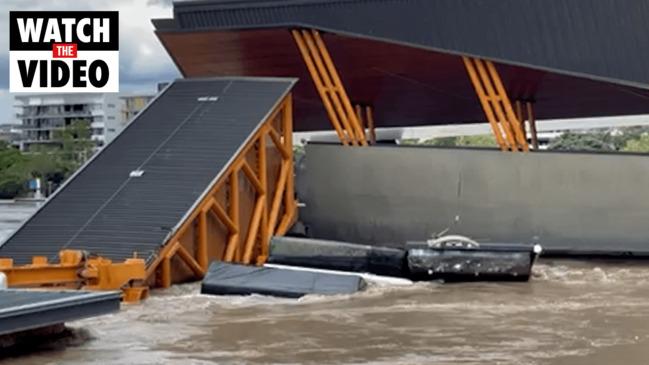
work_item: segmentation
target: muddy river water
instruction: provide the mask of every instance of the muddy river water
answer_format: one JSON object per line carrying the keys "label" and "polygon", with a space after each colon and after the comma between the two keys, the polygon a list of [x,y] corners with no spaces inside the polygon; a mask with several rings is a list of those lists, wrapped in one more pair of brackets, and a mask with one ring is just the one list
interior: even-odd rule
{"label": "muddy river water", "polygon": [[[408,285],[371,284],[365,292],[349,296],[309,296],[296,300],[261,297],[213,297],[198,295],[199,284],[189,284],[156,291],[143,304],[125,305],[119,313],[71,323],[73,336],[22,355],[0,359],[0,364],[24,365],[65,364],[339,364],[649,364],[649,263],[620,263],[541,260],[534,269],[534,275],[529,283],[479,283],[446,285],[438,283],[423,283]],[[35,207],[30,204],[2,204],[0,208],[0,238],[10,233]]]}

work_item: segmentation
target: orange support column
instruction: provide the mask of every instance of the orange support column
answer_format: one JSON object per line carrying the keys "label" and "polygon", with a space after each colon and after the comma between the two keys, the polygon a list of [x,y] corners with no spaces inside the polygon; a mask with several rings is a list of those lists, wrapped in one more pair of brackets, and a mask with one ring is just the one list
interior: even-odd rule
{"label": "orange support column", "polygon": [[358,118],[363,128],[363,132],[368,143],[372,145],[376,143],[376,135],[374,123],[372,107],[368,105],[364,107],[359,104],[355,105],[355,110]]}
{"label": "orange support column", "polygon": [[485,61],[492,81],[495,86],[499,101],[503,108],[506,116],[504,118],[510,125],[514,135],[515,142],[522,151],[529,151],[529,147],[523,131],[521,129],[521,123],[514,113],[510,100],[506,92],[500,77],[494,65],[491,61]]}
{"label": "orange support column", "polygon": [[352,127],[352,131],[361,145],[367,145],[359,120],[355,117],[355,113],[352,107],[352,105],[329,53],[325,44],[317,30],[311,30],[312,35],[321,54],[326,66],[326,71],[332,76],[333,86],[336,90],[343,104],[344,112],[348,118]]}
{"label": "orange support column", "polygon": [[285,213],[283,218],[274,233],[276,235],[284,235],[294,221],[297,214],[297,204],[295,199],[294,184],[294,164],[292,150],[293,152],[293,143],[292,139],[293,131],[293,126],[292,122],[293,118],[292,109],[289,108],[285,110],[282,120],[284,145],[287,150],[291,152],[291,157],[286,160],[288,167],[286,173],[286,183],[283,196]]}
{"label": "orange support column", "polygon": [[198,217],[198,223],[197,228],[198,232],[196,254],[197,259],[198,263],[203,270],[206,271],[209,264],[208,252],[207,243],[207,219],[206,212],[202,211]]}
{"label": "orange support column", "polygon": [[355,144],[355,140],[349,133],[349,128],[343,126],[336,111],[332,105],[329,95],[330,88],[324,84],[323,80],[312,56],[300,31],[294,29],[292,33],[300,51],[317,90],[323,102],[323,104],[331,122],[340,140],[344,145]]}
{"label": "orange support column", "polygon": [[527,135],[525,123],[525,119],[523,116],[522,103],[520,100],[516,100],[515,103],[515,108],[516,116],[521,126],[521,131],[522,129],[524,135]]}
{"label": "orange support column", "polygon": [[292,34],[326,110],[330,120],[343,144],[361,145],[366,146],[367,142],[358,118],[351,103],[332,59],[320,34],[317,30],[308,30],[292,30]]}
{"label": "orange support column", "polygon": [[491,61],[467,57],[462,57],[470,79],[473,85],[498,144],[503,151],[528,151],[529,149],[520,121],[515,114],[511,104],[496,68]]}
{"label": "orange support column", "polygon": [[[529,101],[525,101],[517,100],[515,103],[516,109],[516,113],[518,118],[521,122],[521,127],[526,137],[528,136],[526,130],[529,129],[529,133],[531,142],[531,147],[536,150],[539,148],[538,141],[536,126],[536,122],[533,110],[533,102]],[[525,120],[529,126],[527,129],[526,127]],[[523,103],[525,103],[525,108],[523,108]]]}
{"label": "orange support column", "polygon": [[375,143],[376,145],[376,137],[375,124],[373,116],[373,108],[370,106],[366,106],[365,110],[366,114],[368,131],[369,135],[370,144],[374,145]]}
{"label": "orange support column", "polygon": [[362,113],[362,107],[360,104],[356,104],[354,107],[355,113],[360,124],[361,128],[365,135],[365,122]]}
{"label": "orange support column", "polygon": [[240,229],[239,204],[239,183],[238,178],[239,170],[236,170],[231,173],[229,186],[230,210],[230,217],[235,227],[237,227],[237,232],[230,232],[227,245],[226,252],[224,259],[226,261],[234,261],[236,253],[238,249],[240,239],[239,233]]}
{"label": "orange support column", "polygon": [[530,127],[530,132],[531,136],[532,146],[537,151],[539,147],[537,131],[536,126],[536,121],[533,110],[533,103],[528,101],[529,102],[526,102],[527,111],[527,115]]}
{"label": "orange support column", "polygon": [[172,282],[171,273],[171,258],[169,257],[164,257],[162,261],[160,270],[161,272],[161,280],[160,285],[162,288],[166,288],[170,287]]}
{"label": "orange support column", "polygon": [[268,254],[266,242],[270,242],[271,235],[270,234],[268,225],[269,217],[269,205],[268,201],[269,191],[268,175],[267,154],[267,148],[268,150],[267,142],[270,126],[266,126],[264,132],[261,136],[259,142],[259,171],[260,181],[263,188],[264,192],[261,196],[263,203],[260,232],[259,233],[259,237],[261,244],[259,253],[263,258],[264,262]]}

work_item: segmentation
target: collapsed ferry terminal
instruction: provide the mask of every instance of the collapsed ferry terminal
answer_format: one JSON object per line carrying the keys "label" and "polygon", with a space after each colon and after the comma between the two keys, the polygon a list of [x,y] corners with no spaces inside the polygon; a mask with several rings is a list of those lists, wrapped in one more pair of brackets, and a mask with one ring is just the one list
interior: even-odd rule
{"label": "collapsed ferry terminal", "polygon": [[[646,223],[649,201],[642,199],[649,163],[645,155],[546,152],[538,150],[536,120],[648,114],[649,78],[647,45],[649,5],[634,0],[610,1],[396,1],[232,1],[176,2],[172,19],[154,19],[155,33],[183,75],[164,90],[119,134],[63,185],[46,203],[0,246],[0,267],[9,287],[121,291],[121,299],[132,302],[146,298],[150,289],[204,279],[202,292],[216,294],[260,294],[296,297],[311,293],[353,292],[364,289],[363,279],[356,275],[340,275],[340,271],[396,276],[411,280],[528,280],[538,254],[555,256],[646,257],[649,252]],[[382,128],[488,122],[498,149],[467,149],[403,146],[376,137]],[[294,162],[293,132],[332,130],[338,143],[307,144],[305,161]],[[292,266],[336,271],[294,271]]]}

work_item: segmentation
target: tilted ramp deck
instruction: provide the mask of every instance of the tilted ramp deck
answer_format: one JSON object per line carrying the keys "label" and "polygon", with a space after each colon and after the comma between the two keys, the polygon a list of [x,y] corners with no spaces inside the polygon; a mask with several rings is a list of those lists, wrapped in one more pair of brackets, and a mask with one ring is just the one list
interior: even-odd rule
{"label": "tilted ramp deck", "polygon": [[[211,78],[175,81],[129,124],[126,129],[92,159],[11,236],[0,247],[0,257],[10,258],[18,265],[29,264],[35,255],[56,259],[60,251],[68,249],[81,250],[118,262],[136,254],[150,265],[157,261],[161,248],[195,217],[196,209],[207,199],[214,203],[219,200],[213,189],[218,182],[227,178],[226,174],[240,174],[232,166],[242,154],[249,161],[239,166],[260,176],[251,180],[266,181],[265,163],[252,162],[250,153],[261,149],[270,151],[272,146],[266,145],[266,133],[272,133],[282,153],[290,150],[290,128],[277,131],[279,127],[264,123],[290,109],[290,91],[295,81],[290,79],[232,78]],[[258,199],[265,202],[272,191],[270,181]],[[290,122],[290,111],[284,121]],[[224,218],[238,222],[238,218]],[[234,180],[241,185],[242,178]],[[247,214],[242,207],[240,215]]]}

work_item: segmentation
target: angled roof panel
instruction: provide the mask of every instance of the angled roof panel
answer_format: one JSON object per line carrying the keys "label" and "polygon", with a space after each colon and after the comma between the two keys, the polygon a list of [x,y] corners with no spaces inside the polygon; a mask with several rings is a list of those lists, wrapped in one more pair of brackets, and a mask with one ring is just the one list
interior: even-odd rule
{"label": "angled roof panel", "polygon": [[61,249],[80,249],[112,259],[121,260],[132,256],[134,252],[146,259],[150,259],[221,172],[293,86],[294,79],[214,78],[195,80],[178,80],[170,86],[138,116],[113,142],[108,145],[0,247],[0,256],[13,258],[17,264],[29,263],[33,255],[44,255],[54,259]]}

